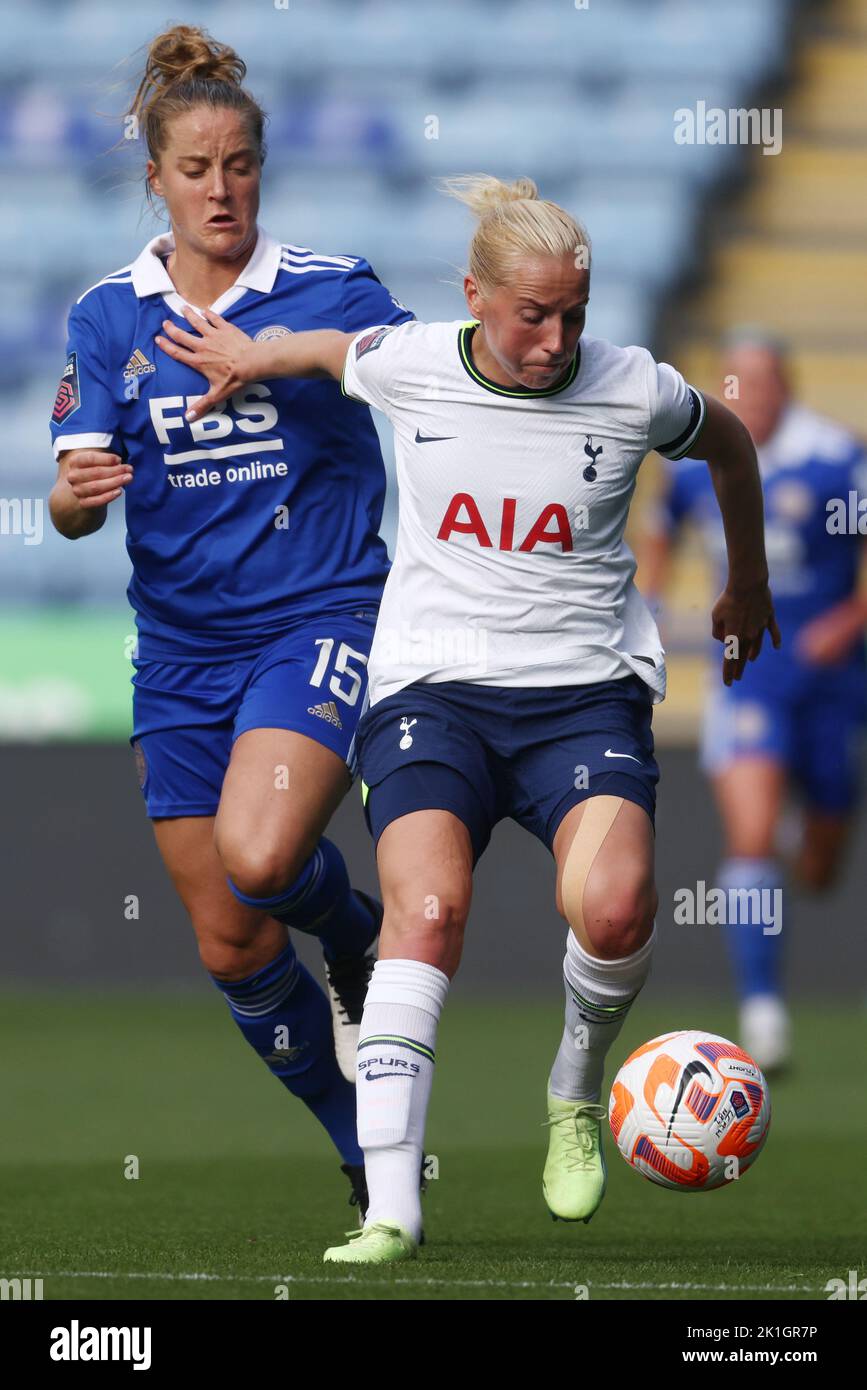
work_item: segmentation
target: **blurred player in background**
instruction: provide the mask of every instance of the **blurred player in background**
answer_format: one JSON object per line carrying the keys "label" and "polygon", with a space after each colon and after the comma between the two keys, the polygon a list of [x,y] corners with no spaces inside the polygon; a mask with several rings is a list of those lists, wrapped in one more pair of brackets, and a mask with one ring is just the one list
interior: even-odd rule
{"label": "blurred player in background", "polygon": [[[606,1182],[600,1104],[605,1058],[649,973],[655,938],[654,824],[657,769],[651,729],[652,706],[665,696],[665,663],[655,624],[632,581],[636,562],[622,538],[638,469],[651,447],[675,457],[695,447],[709,459],[730,536],[728,581],[714,608],[715,632],[739,637],[739,657],[724,662],[725,680],[739,679],[767,630],[779,642],[767,580],[759,479],[750,435],[726,407],[704,397],[646,351],[582,336],[590,287],[590,250],[585,229],[558,205],[540,199],[534,182],[468,176],[445,184],[479,218],[464,284],[473,321],[377,327],[360,335],[317,332],[274,343],[254,344],[216,315],[186,315],[201,337],[168,324],[157,345],[205,374],[213,389],[192,409],[198,415],[259,376],[330,374],[351,397],[382,409],[394,425],[400,505],[397,547],[371,652],[371,707],[359,724],[359,754],[385,909],[380,951],[366,999],[358,1052],[358,1127],[371,1199],[365,1227],[351,1244],[326,1251],[326,1261],[377,1265],[414,1257],[421,1237],[418,1167],[432,1082],[439,1017],[460,959],[475,866],[497,821],[510,816],[544,843],[554,858],[556,907],[567,922],[565,1026],[547,1085],[549,1148],[543,1176],[543,1197],[555,1218],[588,1221],[602,1201]],[[465,1058],[474,1085],[483,1089],[488,1058]]]}
{"label": "blurred player in background", "polygon": [[[60,472],[49,502],[54,525],[69,539],[101,528],[109,505],[124,495],[138,638],[134,683],[134,743],[147,807],[162,857],[193,922],[201,957],[244,1036],[277,1078],[306,1104],[332,1137],[362,1208],[366,1201],[353,1091],[356,1040],[382,906],[351,887],[341,852],[323,833],[355,773],[355,727],[366,702],[366,665],[388,561],[378,530],[386,483],[371,415],[328,381],[253,383],[207,420],[191,427],[183,415],[202,387],[198,374],[155,351],[154,338],[167,314],[181,318],[186,305],[216,306],[260,342],[318,326],[353,332],[371,323],[399,324],[412,316],[387,293],[363,258],[325,255],[272,240],[258,225],[265,114],[241,84],[246,68],[234,51],[196,28],[177,26],[153,41],[132,110],[148,146],[147,191],[164,200],[172,231],[151,241],[134,261],[87,290],[70,313],[67,363],[55,403],[51,429]],[[332,1002],[295,956],[289,926],[320,938]]]}
{"label": "blurred player in background", "polygon": [[[726,890],[783,889],[783,869],[779,849],[781,818],[788,789],[796,790],[803,799],[802,839],[791,866],[796,883],[809,890],[827,890],[838,876],[858,799],[860,737],[867,710],[867,666],[864,637],[867,620],[867,592],[858,579],[867,559],[866,541],[848,526],[841,534],[828,504],[837,499],[851,517],[851,492],[867,498],[867,471],[863,445],[845,429],[793,401],[784,353],[774,340],[757,330],[743,330],[730,338],[722,372],[734,386],[731,407],[750,431],[756,446],[764,493],[766,545],[771,583],[783,645],[779,654],[765,650],[754,664],[748,684],[721,688],[713,680],[705,705],[700,763],[710,777],[724,826],[725,849],[716,884]],[[790,1031],[781,978],[784,933],[765,934],[760,924],[737,920],[726,927],[740,1004],[740,1041],[767,1072],[782,1067],[790,1056]],[[651,602],[662,593],[679,528],[687,521],[698,526],[718,579],[725,562],[725,538],[711,479],[704,462],[688,457],[666,465],[663,493],[651,512],[640,552],[639,585]]]}

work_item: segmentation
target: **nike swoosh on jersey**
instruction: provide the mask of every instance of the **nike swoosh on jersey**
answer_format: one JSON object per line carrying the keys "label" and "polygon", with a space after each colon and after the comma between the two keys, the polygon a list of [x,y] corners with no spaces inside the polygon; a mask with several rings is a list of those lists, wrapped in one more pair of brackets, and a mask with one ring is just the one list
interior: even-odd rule
{"label": "nike swoosh on jersey", "polygon": [[422,436],[417,428],[415,438],[415,442],[418,443],[437,442],[457,438],[454,436]]}
{"label": "nike swoosh on jersey", "polygon": [[375,1074],[367,1070],[364,1079],[368,1081],[374,1081],[378,1079],[385,1079],[392,1076],[396,1077],[412,1079],[409,1072],[398,1072],[379,1073]]}
{"label": "nike swoosh on jersey", "polygon": [[629,758],[639,763],[639,765],[643,765],[640,760],[634,757],[634,755],[629,755],[620,753],[616,753],[609,749],[605,751],[604,756],[607,757]]}

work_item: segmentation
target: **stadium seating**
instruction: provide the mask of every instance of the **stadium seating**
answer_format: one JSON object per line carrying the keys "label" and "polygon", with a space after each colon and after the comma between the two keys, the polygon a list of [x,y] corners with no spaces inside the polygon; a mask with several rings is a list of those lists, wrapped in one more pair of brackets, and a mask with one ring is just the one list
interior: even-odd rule
{"label": "stadium seating", "polygon": [[[464,209],[434,190],[435,176],[480,169],[506,177],[528,174],[585,222],[594,244],[594,284],[588,331],[616,341],[654,345],[660,308],[695,267],[703,207],[744,161],[742,148],[675,144],[672,115],[681,106],[746,104],[784,68],[792,0],[729,0],[722,8],[680,0],[615,0],[587,9],[558,0],[442,0],[433,23],[422,22],[417,8],[397,0],[252,7],[186,0],[183,17],[237,47],[249,65],[248,83],[270,113],[262,221],[279,238],[325,251],[364,254],[387,285],[422,318],[465,316],[460,286],[470,222]],[[36,2],[15,10],[14,31],[0,49],[0,157],[8,209],[0,231],[4,290],[0,340],[6,366],[0,390],[16,446],[0,460],[0,491],[7,495],[45,494],[52,476],[46,421],[63,357],[65,315],[73,299],[103,275],[127,263],[160,227],[145,206],[142,179],[144,153],[137,141],[123,141],[118,117],[142,62],[133,51],[157,29],[154,12],[92,0],[48,4]],[[0,556],[0,601],[115,596],[126,573],[121,514],[115,507],[100,539],[76,548],[52,534],[22,559]],[[384,531],[390,542],[393,510],[389,504]],[[743,294],[756,292],[752,274]]]}

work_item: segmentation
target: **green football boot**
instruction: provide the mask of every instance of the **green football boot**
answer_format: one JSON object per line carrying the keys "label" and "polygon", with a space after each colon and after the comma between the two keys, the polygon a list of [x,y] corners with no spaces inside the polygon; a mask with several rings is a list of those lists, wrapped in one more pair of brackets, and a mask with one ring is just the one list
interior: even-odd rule
{"label": "green football boot", "polygon": [[588,1222],[601,1203],[606,1188],[607,1172],[601,1138],[601,1123],[607,1114],[606,1107],[593,1102],[564,1100],[549,1093],[547,1097],[549,1119],[545,1122],[550,1128],[549,1147],[543,1175],[543,1196],[553,1219]]}
{"label": "green football boot", "polygon": [[419,1245],[410,1234],[397,1225],[379,1221],[349,1234],[349,1244],[326,1249],[323,1262],[380,1265],[416,1258]]}

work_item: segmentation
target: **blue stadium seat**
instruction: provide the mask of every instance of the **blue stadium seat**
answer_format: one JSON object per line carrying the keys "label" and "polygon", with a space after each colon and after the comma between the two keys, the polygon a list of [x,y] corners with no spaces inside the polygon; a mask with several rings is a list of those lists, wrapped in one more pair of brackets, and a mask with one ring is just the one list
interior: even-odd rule
{"label": "blue stadium seat", "polygon": [[[465,318],[461,279],[473,223],[466,210],[434,189],[436,176],[480,170],[511,178],[525,174],[587,224],[594,246],[594,278],[587,332],[616,342],[653,344],[659,304],[694,263],[698,220],[707,199],[739,169],[745,154],[738,147],[675,144],[674,119],[679,107],[746,105],[782,72],[795,0],[727,0],[723,6],[684,0],[594,0],[584,9],[569,0],[444,0],[426,12],[402,0],[323,0],[316,4],[240,6],[236,0],[184,0],[183,18],[235,46],[249,64],[248,84],[270,114],[262,221],[275,237],[324,252],[365,255],[392,290],[422,318]],[[139,140],[109,152],[122,133],[119,120],[142,62],[135,49],[157,33],[163,15],[106,0],[36,1],[15,7],[0,47],[0,156],[6,208],[0,228],[2,401],[8,423],[0,474],[0,495],[46,494],[54,476],[46,424],[62,363],[67,308],[88,286],[129,262],[162,226],[146,212],[142,179],[146,151]],[[128,574],[121,510],[112,507],[106,528],[79,548],[51,534],[39,548],[0,548],[0,600],[95,600],[122,592]],[[389,467],[393,452],[388,427],[378,418]],[[393,531],[394,499],[390,492],[385,535]]]}

